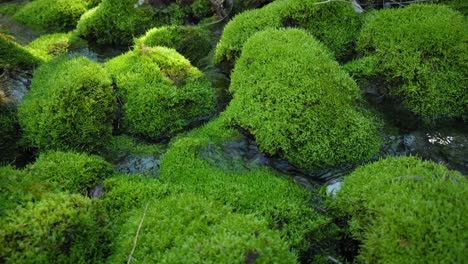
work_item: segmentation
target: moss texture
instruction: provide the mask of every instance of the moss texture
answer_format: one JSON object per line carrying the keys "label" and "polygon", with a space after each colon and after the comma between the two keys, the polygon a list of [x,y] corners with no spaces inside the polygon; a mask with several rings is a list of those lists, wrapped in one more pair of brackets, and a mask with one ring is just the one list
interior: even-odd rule
{"label": "moss texture", "polygon": [[110,78],[107,73],[100,65],[82,57],[63,58],[46,63],[35,72],[29,93],[24,98],[19,107],[19,118],[26,140],[33,146],[42,150],[47,149],[85,151],[93,152],[102,147],[111,136],[112,128],[112,123],[116,101]]}
{"label": "moss texture", "polygon": [[8,216],[1,219],[2,229],[0,233],[0,254],[5,261],[9,263],[92,263],[102,260],[103,248],[102,225],[99,212],[94,209],[92,200],[79,195],[55,194],[35,203],[29,203],[24,207],[10,212]]}
{"label": "moss texture", "polygon": [[87,39],[101,44],[128,45],[132,43],[134,37],[141,35],[151,28],[166,25],[181,25],[188,21],[196,22],[206,16],[212,15],[211,9],[212,5],[210,1],[205,0],[187,1],[183,0],[169,1],[156,1],[144,2],[140,5],[137,1],[131,0],[103,0],[99,6],[89,11],[83,15],[77,27],[79,34]]}
{"label": "moss texture", "polygon": [[378,153],[381,142],[377,125],[374,118],[362,108],[360,91],[357,85],[341,68],[324,46],[303,30],[293,29],[269,30],[258,33],[248,40],[232,74],[232,80],[230,88],[233,98],[226,111],[233,123],[238,125],[252,133],[261,150],[272,155],[280,154],[297,166],[310,170],[365,161]]}
{"label": "moss texture", "polygon": [[42,61],[41,59],[30,53],[30,52],[14,41],[14,38],[8,35],[0,33],[0,72],[6,72],[12,70],[30,70],[41,63]]}
{"label": "moss texture", "polygon": [[58,57],[76,49],[87,47],[86,42],[82,40],[77,37],[72,33],[55,33],[41,36],[28,44],[25,48],[34,55],[44,61],[48,61],[54,58]]}
{"label": "moss texture", "polygon": [[406,107],[427,121],[466,116],[468,112],[468,83],[466,77],[468,73],[468,23],[462,15],[444,6],[415,4],[402,9],[394,9],[375,12],[368,16],[359,37],[357,46],[359,51],[364,58],[350,66],[351,72],[357,78],[367,78],[377,76],[385,80],[390,95],[400,97]]}
{"label": "moss texture", "polygon": [[28,166],[26,170],[34,180],[49,186],[53,190],[58,190],[67,191],[73,193],[79,193],[83,195],[88,195],[88,191],[95,187],[97,183],[103,182],[103,180],[112,176],[114,172],[113,167],[102,158],[98,156],[68,152],[51,151],[40,155],[38,159],[32,164]]}
{"label": "moss texture", "polygon": [[[185,194],[170,197],[150,204],[145,215],[145,225],[140,229],[139,244],[144,246],[138,247],[134,253],[133,257],[146,263],[181,263],[185,262],[196,263],[245,263],[246,259],[254,258],[256,263],[296,263],[296,256],[289,251],[287,243],[282,240],[278,231],[269,230],[267,222],[252,215],[245,215],[234,213],[228,208],[218,203],[193,195]],[[114,250],[115,254],[110,257],[108,261],[112,263],[123,262],[128,258],[127,252],[132,249],[134,233],[139,224],[144,210],[137,210],[122,227],[122,231],[117,238]]]}
{"label": "moss texture", "polygon": [[359,168],[344,180],[343,187],[337,194],[336,203],[339,209],[346,213],[351,219],[349,223],[353,236],[362,242],[358,258],[361,263],[456,263],[463,262],[466,257],[466,242],[468,238],[465,220],[468,215],[468,208],[465,202],[468,198],[468,183],[465,177],[454,171],[450,171],[442,165],[419,160],[413,157],[402,157],[398,158],[389,158]]}
{"label": "moss texture", "polygon": [[228,127],[225,119],[221,118],[213,121],[201,128],[193,130],[189,134],[174,141],[168,151],[163,157],[160,170],[161,181],[179,186],[184,190],[218,201],[232,208],[237,212],[247,214],[253,214],[260,218],[266,219],[270,227],[275,230],[280,230],[281,235],[296,254],[301,255],[313,246],[318,250],[314,252],[317,255],[324,239],[332,235],[332,225],[329,218],[320,215],[311,208],[309,203],[312,198],[312,194],[298,186],[293,182],[283,176],[278,175],[268,169],[260,167],[250,170],[239,170],[231,171],[218,162],[216,167],[202,157],[202,149],[214,144],[220,146],[224,143],[239,139],[240,135],[237,131]]}
{"label": "moss texture", "polygon": [[106,65],[116,85],[123,104],[123,125],[130,133],[152,139],[158,139],[171,136],[184,129],[210,117],[214,110],[215,104],[215,93],[210,83],[198,69],[192,66],[189,61],[172,49],[161,47],[148,48],[142,47],[110,60]]}
{"label": "moss texture", "polygon": [[151,47],[162,46],[175,49],[178,52],[190,60],[191,63],[195,65],[199,65],[201,60],[207,56],[212,47],[210,33],[209,31],[201,27],[181,26],[168,26],[151,29],[143,36],[135,41],[137,46],[143,45]]}
{"label": "moss texture", "polygon": [[285,0],[272,3],[260,9],[246,11],[238,15],[226,25],[221,39],[217,46],[214,59],[215,63],[227,62],[232,65],[239,56],[243,46],[250,37],[257,32],[271,28],[294,27],[304,28],[329,48],[338,59],[346,59],[353,51],[353,46],[355,39],[360,27],[360,18],[349,3],[338,2],[316,5],[314,1],[290,0]]}
{"label": "moss texture", "polygon": [[96,1],[86,0],[36,0],[28,3],[18,10],[13,16],[15,20],[27,26],[37,30],[51,32],[61,32],[66,31],[75,27],[81,15],[88,9],[94,5]]}

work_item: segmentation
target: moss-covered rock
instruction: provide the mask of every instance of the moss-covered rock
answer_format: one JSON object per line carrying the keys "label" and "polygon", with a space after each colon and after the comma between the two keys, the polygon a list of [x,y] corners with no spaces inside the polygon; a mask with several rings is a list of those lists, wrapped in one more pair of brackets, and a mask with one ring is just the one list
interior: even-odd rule
{"label": "moss-covered rock", "polygon": [[211,41],[210,32],[202,27],[178,26],[166,26],[149,30],[144,36],[136,40],[136,45],[139,46],[143,45],[151,47],[162,46],[175,49],[178,52],[190,60],[191,63],[195,65],[199,65],[200,60],[206,57],[212,48]]}
{"label": "moss-covered rock", "polygon": [[42,60],[30,53],[30,52],[14,41],[14,38],[8,35],[0,33],[0,73],[9,71],[10,70],[30,70],[41,63]]}
{"label": "moss-covered rock", "polygon": [[248,40],[232,74],[232,80],[230,90],[233,94],[233,99],[226,111],[232,122],[251,132],[262,150],[272,155],[281,154],[292,163],[302,168],[313,170],[319,168],[362,162],[377,154],[381,141],[375,119],[360,106],[362,100],[358,86],[340,67],[323,45],[303,30],[292,29],[268,30],[258,33]]}
{"label": "moss-covered rock", "polygon": [[20,139],[19,126],[17,118],[17,112],[14,106],[10,103],[6,101],[3,91],[0,86],[0,163],[5,162],[9,162],[14,161],[17,148],[17,141]]}
{"label": "moss-covered rock", "polygon": [[135,233],[144,214],[144,223],[139,230],[138,243],[140,245],[131,256],[145,263],[245,263],[253,260],[257,263],[296,263],[296,256],[289,251],[287,243],[282,239],[278,231],[270,230],[266,221],[257,218],[252,215],[245,215],[231,212],[231,210],[221,204],[193,195],[187,194],[183,195],[176,195],[150,204],[147,209],[136,210],[132,216],[128,218],[127,223],[121,227],[121,231],[114,244],[114,254],[107,260],[112,263],[125,262],[133,246]]}
{"label": "moss-covered rock", "polygon": [[211,9],[212,5],[210,1],[205,0],[187,1],[183,0],[171,1],[162,1],[164,0],[139,2],[132,0],[103,0],[100,5],[84,14],[80,20],[77,27],[79,34],[89,40],[102,44],[127,45],[132,43],[133,37],[141,35],[151,28],[166,25],[182,25],[186,21],[190,20],[197,21],[204,17],[212,14]]}
{"label": "moss-covered rock", "polygon": [[[201,128],[193,130],[189,134],[174,141],[168,151],[163,157],[161,164],[160,173],[162,181],[176,186],[180,186],[182,190],[188,191],[220,202],[232,208],[238,213],[254,214],[260,218],[265,218],[271,228],[280,230],[282,236],[299,256],[306,252],[319,255],[322,242],[332,236],[332,225],[327,217],[322,216],[315,212],[309,205],[313,195],[285,177],[277,174],[266,168],[262,167],[253,168],[249,170],[230,170],[224,167],[222,162],[217,162],[215,166],[203,157],[203,150],[212,145],[220,146],[227,142],[237,141],[241,135],[234,129],[229,128],[224,118],[214,120]],[[310,250],[313,245],[314,250]]]}
{"label": "moss-covered rock", "polygon": [[88,9],[94,5],[96,1],[90,0],[36,0],[28,3],[17,11],[14,16],[14,19],[19,22],[34,29],[49,32],[61,32],[71,29],[75,27],[81,15]]}
{"label": "moss-covered rock", "polygon": [[26,171],[22,170],[18,170],[10,166],[0,167],[0,219],[6,216],[9,210],[14,211],[16,207],[24,205],[30,202],[33,202],[40,199],[49,191],[42,183],[35,181],[30,177]]}
{"label": "moss-covered rock", "polygon": [[87,47],[86,42],[78,38],[75,34],[71,33],[56,33],[54,34],[44,35],[36,39],[28,44],[25,48],[29,51],[34,55],[44,61],[48,61],[53,58],[58,57],[70,51],[81,48]]}
{"label": "moss-covered rock", "polygon": [[73,193],[80,193],[83,195],[88,195],[88,191],[95,187],[97,183],[102,182],[103,180],[112,176],[114,172],[113,167],[99,156],[68,152],[52,151],[40,155],[38,159],[26,169],[33,179],[47,185],[51,186],[51,189],[66,191]]}
{"label": "moss-covered rock", "polygon": [[386,82],[387,89],[391,95],[401,97],[404,105],[427,121],[431,121],[439,119],[467,116],[468,112],[468,82],[466,78],[468,74],[468,23],[462,15],[444,6],[415,4],[401,9],[392,9],[375,12],[368,16],[359,37],[357,46],[359,51],[364,58],[354,62],[348,67],[353,75],[357,78],[363,79],[379,77]]}
{"label": "moss-covered rock", "polygon": [[342,189],[337,193],[336,206],[351,219],[349,223],[353,236],[362,242],[358,259],[364,263],[460,263],[466,259],[466,242],[468,237],[465,220],[468,216],[468,207],[466,203],[468,196],[468,183],[465,177],[454,171],[450,171],[443,166],[432,162],[425,162],[413,157],[401,157],[399,158],[389,158],[359,168],[349,176],[345,178]]}
{"label": "moss-covered rock", "polygon": [[215,95],[210,83],[198,69],[192,66],[189,61],[172,49],[161,47],[148,48],[142,47],[110,60],[106,65],[116,85],[123,104],[123,125],[130,133],[152,139],[158,139],[171,136],[184,129],[210,117],[215,108]]}
{"label": "moss-covered rock", "polygon": [[231,66],[239,56],[243,46],[248,39],[255,33],[269,28],[296,27],[304,28],[329,48],[338,59],[344,59],[353,52],[353,46],[355,39],[360,27],[360,17],[353,9],[350,3],[336,2],[316,5],[314,1],[292,0],[287,0],[283,1],[276,1],[260,9],[250,10],[242,13],[238,15],[226,25],[221,39],[217,46],[214,59],[215,63],[228,62]]}
{"label": "moss-covered rock", "polygon": [[101,260],[104,252],[103,233],[105,229],[99,212],[95,210],[91,200],[79,195],[54,194],[36,203],[30,203],[26,206],[17,210],[12,210],[7,217],[1,219],[0,242],[0,254],[5,262],[13,263],[95,263]]}
{"label": "moss-covered rock", "polygon": [[63,58],[46,63],[35,72],[29,92],[20,104],[18,116],[25,138],[35,147],[41,149],[72,150],[93,152],[102,147],[111,136],[112,128],[112,123],[116,101],[110,78],[105,70],[96,63],[81,57]]}
{"label": "moss-covered rock", "polygon": [[152,177],[147,177],[140,175],[117,175],[102,182],[105,192],[102,198],[102,205],[111,217],[119,218],[121,216],[125,216],[124,221],[126,220],[127,213],[130,213],[136,209],[142,209],[149,202],[157,201],[176,193],[180,193],[182,189],[167,183],[162,183],[159,179]]}

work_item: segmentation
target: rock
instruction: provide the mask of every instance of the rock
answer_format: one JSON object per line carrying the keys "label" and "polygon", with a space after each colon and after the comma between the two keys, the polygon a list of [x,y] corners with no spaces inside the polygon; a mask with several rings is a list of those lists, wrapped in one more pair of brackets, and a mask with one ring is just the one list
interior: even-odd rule
{"label": "rock", "polygon": [[93,198],[100,199],[104,194],[104,187],[102,183],[97,183],[95,187],[88,192],[88,196],[91,198]]}
{"label": "rock", "polygon": [[329,185],[327,185],[326,190],[327,195],[332,197],[333,198],[337,197],[336,196],[336,193],[340,190],[342,185],[342,181],[340,180],[333,180],[335,181],[331,181]]}
{"label": "rock", "polygon": [[130,174],[139,174],[152,175],[157,176],[159,172],[160,160],[153,156],[143,155],[129,155],[121,161],[116,164],[115,168],[118,172]]}

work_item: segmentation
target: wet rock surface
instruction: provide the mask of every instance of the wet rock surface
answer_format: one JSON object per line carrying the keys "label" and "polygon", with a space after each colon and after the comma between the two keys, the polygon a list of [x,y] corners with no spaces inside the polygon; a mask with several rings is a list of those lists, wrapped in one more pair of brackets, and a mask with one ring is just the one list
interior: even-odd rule
{"label": "wet rock surface", "polygon": [[160,157],[157,157],[149,155],[133,154],[129,154],[122,159],[115,165],[115,169],[119,172],[127,174],[140,174],[158,176],[159,174],[160,161]]}
{"label": "wet rock surface", "polygon": [[5,91],[5,93],[10,102],[14,104],[14,105],[18,105],[26,94],[30,85],[32,77],[31,74],[27,73],[23,73],[14,77],[10,77],[6,78],[7,79],[1,83],[3,84]]}
{"label": "wet rock surface", "polygon": [[[350,164],[337,168],[330,168],[314,171],[307,171],[296,167],[284,159],[269,156],[262,153],[252,140],[244,136],[240,140],[227,142],[220,145],[210,144],[200,150],[200,154],[202,159],[206,160],[210,165],[220,168],[228,172],[243,171],[263,167],[268,167],[277,171],[291,176],[297,184],[309,189],[315,184],[326,184],[328,193],[333,196],[338,191],[341,186],[342,179],[353,171],[359,164]],[[468,135],[461,130],[457,129],[453,129],[444,132],[438,131],[425,132],[420,129],[410,133],[399,135],[387,135],[385,138],[385,143],[382,147],[379,154],[367,162],[369,162],[391,156],[399,156],[416,155],[424,159],[442,163],[451,169],[460,171],[463,175],[468,173]]]}

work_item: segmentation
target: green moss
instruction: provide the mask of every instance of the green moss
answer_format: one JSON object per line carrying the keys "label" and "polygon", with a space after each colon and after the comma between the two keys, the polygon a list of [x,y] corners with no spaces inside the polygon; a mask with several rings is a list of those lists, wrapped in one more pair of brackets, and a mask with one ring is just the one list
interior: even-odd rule
{"label": "green moss", "polygon": [[117,176],[107,179],[103,182],[105,192],[101,201],[103,206],[111,217],[119,218],[120,216],[124,216],[124,221],[126,220],[127,214],[135,209],[142,209],[147,202],[157,201],[170,195],[182,191],[181,189],[169,184],[161,183],[161,181],[155,178],[152,178],[139,175],[117,175]]}
{"label": "green moss", "polygon": [[25,25],[37,30],[52,32],[58,32],[67,30],[75,27],[80,17],[87,9],[93,5],[92,1],[84,0],[36,0],[28,3],[17,12],[15,13],[14,18],[17,21]]}
{"label": "green moss", "polygon": [[58,57],[72,50],[88,46],[87,45],[86,42],[78,38],[72,33],[58,33],[54,34],[44,35],[36,39],[27,45],[26,48],[30,52],[37,57],[42,59],[44,61],[48,61],[55,57]]}
{"label": "green moss", "polygon": [[113,78],[123,102],[123,123],[130,133],[153,139],[169,137],[186,128],[208,118],[214,110],[215,104],[215,95],[210,83],[198,69],[190,65],[189,61],[172,49],[161,47],[149,48],[143,47],[110,60],[106,65]]}
{"label": "green moss", "polygon": [[9,210],[13,210],[17,207],[39,199],[44,195],[47,190],[42,184],[34,181],[29,177],[27,172],[15,169],[9,165],[4,167],[0,167],[0,219],[4,217]]}
{"label": "green moss", "polygon": [[3,3],[6,2],[10,2],[8,1],[4,1],[0,0],[0,13],[1,15],[10,16],[10,17],[14,15],[20,9],[26,4],[28,3],[26,2],[21,2]]}
{"label": "green moss", "polygon": [[[144,224],[141,228],[138,239],[138,246],[132,256],[139,261],[147,263],[246,263],[248,259],[253,258],[256,263],[296,263],[296,257],[288,249],[287,245],[277,231],[269,230],[266,222],[251,215],[244,215],[232,212],[228,208],[210,200],[193,195],[176,195],[150,204],[144,217]],[[121,231],[114,245],[114,254],[108,259],[109,263],[125,262],[133,246],[134,236],[145,210],[141,209],[134,212],[133,216],[128,218],[127,223],[121,227]]]}
{"label": "green moss", "polygon": [[243,46],[250,37],[257,32],[270,28],[290,27],[291,26],[304,28],[321,41],[333,52],[336,58],[340,59],[346,59],[353,51],[353,45],[355,38],[360,26],[360,18],[353,9],[350,3],[337,2],[333,2],[325,4],[316,5],[314,1],[292,0],[287,0],[283,1],[277,1],[259,9],[247,11],[237,16],[226,25],[221,39],[217,46],[214,60],[216,64],[225,61],[232,65],[239,56]]}
{"label": "green moss", "polygon": [[158,46],[162,46],[175,49],[176,50],[187,58],[195,65],[199,65],[200,60],[207,56],[211,49],[211,41],[210,32],[207,30],[199,27],[179,26],[168,26],[164,27],[156,28],[150,30],[142,37],[136,40],[136,45],[139,46],[143,45],[151,47]]}
{"label": "green moss", "polygon": [[189,1],[182,0],[172,1],[168,4],[165,4],[166,1],[154,1],[153,6],[146,2],[140,5],[134,0],[103,0],[101,4],[96,8],[85,13],[78,24],[78,33],[87,39],[102,44],[127,45],[132,43],[133,37],[141,35],[151,28],[166,25],[181,25],[188,20],[193,19],[192,23],[202,19],[198,16],[208,16],[211,3],[205,0]]}
{"label": "green moss", "polygon": [[5,72],[11,70],[31,69],[40,64],[42,61],[27,50],[15,42],[13,37],[5,34],[0,33],[0,72]]}
{"label": "green moss", "polygon": [[202,150],[213,144],[220,146],[225,142],[234,141],[240,137],[238,132],[227,127],[225,119],[221,118],[211,122],[199,129],[195,129],[186,136],[175,140],[163,158],[160,169],[161,179],[165,182],[179,186],[183,189],[218,201],[232,208],[237,212],[256,215],[261,218],[265,218],[271,228],[280,230],[282,236],[297,253],[303,253],[313,245],[319,249],[324,238],[330,235],[330,223],[328,218],[321,216],[311,209],[309,204],[313,195],[286,178],[280,176],[265,168],[232,171],[224,169],[220,163],[216,166],[201,158]]}
{"label": "green moss", "polygon": [[[453,117],[460,117],[468,114],[468,95],[466,91],[468,70],[468,48],[466,44],[468,40],[468,25],[465,18],[460,14],[444,6],[415,4],[401,9],[382,10],[369,15],[359,36],[358,49],[363,57],[372,57],[373,65],[362,64],[367,67],[365,71],[367,75],[379,76],[385,80],[391,95],[401,97],[406,107],[427,121]],[[360,67],[355,67],[353,74],[360,78]]]}
{"label": "green moss", "polygon": [[94,263],[100,260],[104,252],[103,231],[99,213],[95,210],[90,199],[77,195],[54,194],[36,203],[30,203],[26,207],[13,211],[6,217],[1,220],[2,228],[0,232],[0,254],[3,260],[10,263]]}
{"label": "green moss", "polygon": [[32,146],[42,149],[73,150],[93,152],[102,147],[111,136],[113,115],[116,102],[110,78],[104,69],[97,64],[81,57],[77,57],[69,59],[65,58],[52,61],[39,68],[34,75],[29,93],[24,98],[19,107],[19,120],[25,136]]}
{"label": "green moss", "polygon": [[17,118],[17,112],[14,106],[6,102],[2,101],[3,92],[0,87],[0,163],[5,162],[9,162],[14,161],[17,148],[17,142],[20,138],[19,126]]}
{"label": "green moss", "polygon": [[421,161],[413,157],[402,157],[398,158],[390,158],[368,165],[359,168],[344,180],[342,189],[337,193],[336,205],[351,218],[350,223],[352,234],[362,242],[359,258],[363,263],[460,263],[466,259],[466,242],[468,237],[465,220],[468,216],[468,208],[466,202],[468,198],[468,183],[465,177],[440,165],[430,162]]}
{"label": "green moss", "polygon": [[89,190],[95,187],[97,183],[102,182],[103,180],[112,176],[114,171],[111,165],[98,156],[68,152],[59,152],[52,151],[40,155],[34,164],[28,166],[27,171],[33,179],[48,185],[55,189],[87,195]]}
{"label": "green moss", "polygon": [[292,163],[302,168],[313,169],[342,165],[364,161],[377,154],[381,142],[377,127],[372,116],[360,106],[361,95],[356,83],[342,70],[323,46],[304,31],[295,29],[267,30],[253,36],[247,42],[233,72],[230,90],[233,94],[233,99],[226,111],[235,124],[239,125],[254,135],[257,143],[262,150],[270,154],[281,154]]}

